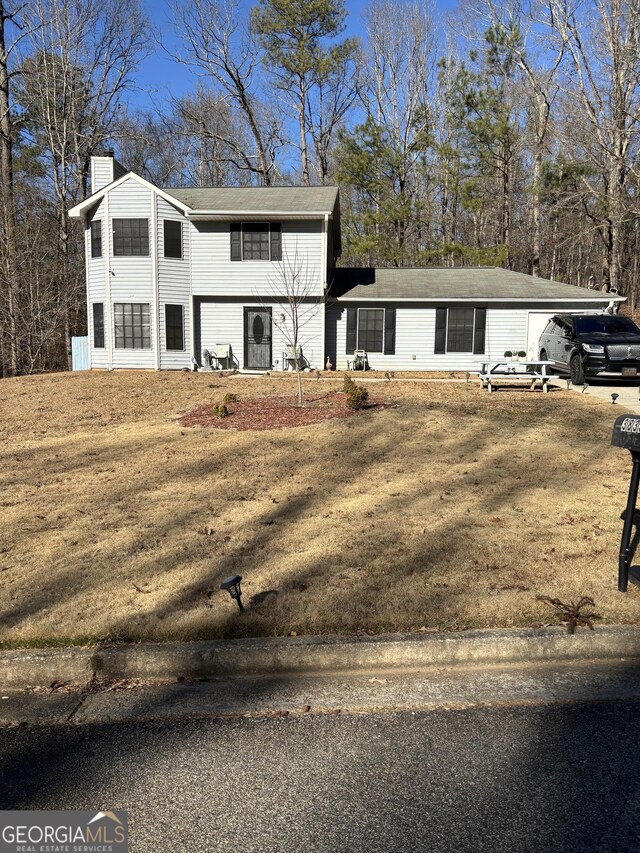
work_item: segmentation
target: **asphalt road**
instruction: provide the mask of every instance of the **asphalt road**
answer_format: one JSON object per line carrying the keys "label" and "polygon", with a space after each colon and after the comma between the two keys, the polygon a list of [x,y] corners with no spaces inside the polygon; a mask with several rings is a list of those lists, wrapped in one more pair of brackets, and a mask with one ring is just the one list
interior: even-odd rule
{"label": "asphalt road", "polygon": [[421,712],[186,720],[0,729],[1,773],[0,806],[5,809],[122,808],[129,812],[131,852],[244,851],[307,853],[434,851],[637,851],[640,847],[640,701],[621,701],[592,704],[456,709]]}

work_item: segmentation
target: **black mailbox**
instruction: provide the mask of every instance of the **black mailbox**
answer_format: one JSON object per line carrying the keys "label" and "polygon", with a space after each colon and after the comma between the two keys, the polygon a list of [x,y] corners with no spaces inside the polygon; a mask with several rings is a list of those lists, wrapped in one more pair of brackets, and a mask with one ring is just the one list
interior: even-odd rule
{"label": "black mailbox", "polygon": [[640,416],[622,415],[615,420],[611,442],[612,446],[625,448],[630,451],[633,464],[623,528],[619,557],[618,590],[626,593],[629,579],[640,586],[640,566],[629,566],[633,555],[630,548],[632,530],[640,479]]}

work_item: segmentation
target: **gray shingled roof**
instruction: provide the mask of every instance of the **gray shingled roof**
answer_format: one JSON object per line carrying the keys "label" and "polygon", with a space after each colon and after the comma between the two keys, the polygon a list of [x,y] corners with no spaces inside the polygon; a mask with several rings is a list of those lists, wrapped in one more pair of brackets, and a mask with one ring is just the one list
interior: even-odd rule
{"label": "gray shingled roof", "polygon": [[254,187],[232,188],[170,188],[163,191],[187,205],[193,210],[238,211],[246,214],[255,213],[316,213],[320,215],[333,212],[338,193],[338,187]]}
{"label": "gray shingled roof", "polygon": [[487,300],[516,300],[539,301],[574,300],[599,300],[605,302],[612,298],[620,299],[612,295],[497,268],[453,268],[401,269],[337,268],[329,296],[345,301],[353,299],[364,300],[450,301],[460,299],[471,299],[481,302]]}

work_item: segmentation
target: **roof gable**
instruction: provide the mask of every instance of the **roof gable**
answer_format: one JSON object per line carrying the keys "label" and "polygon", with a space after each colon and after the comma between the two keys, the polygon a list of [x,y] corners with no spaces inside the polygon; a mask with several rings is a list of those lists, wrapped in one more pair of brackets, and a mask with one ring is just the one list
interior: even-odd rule
{"label": "roof gable", "polygon": [[127,172],[116,180],[107,185],[72,208],[68,212],[69,218],[81,218],[110,191],[118,187],[128,180],[133,180],[160,196],[186,214],[189,208],[183,202],[176,198],[167,194],[164,190],[160,189],[145,179],[133,172]]}

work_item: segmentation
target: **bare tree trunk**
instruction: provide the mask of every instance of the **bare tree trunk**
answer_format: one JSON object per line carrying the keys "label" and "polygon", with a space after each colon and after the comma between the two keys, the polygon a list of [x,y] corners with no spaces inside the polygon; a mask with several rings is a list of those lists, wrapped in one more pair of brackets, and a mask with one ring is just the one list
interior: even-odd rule
{"label": "bare tree trunk", "polygon": [[310,176],[308,158],[308,151],[306,133],[306,117],[307,93],[304,78],[300,78],[299,83],[298,102],[298,114],[299,136],[302,182],[304,186],[310,186]]}
{"label": "bare tree trunk", "polygon": [[0,295],[6,301],[9,327],[9,372],[15,376],[18,371],[18,345],[16,323],[16,313],[17,279],[15,267],[18,249],[17,245],[13,169],[13,129],[10,111],[10,85],[8,63],[8,53],[5,35],[7,22],[13,20],[12,15],[5,9],[4,0],[0,0],[0,176],[2,187],[2,208],[4,228],[4,245],[2,249],[6,292]]}

